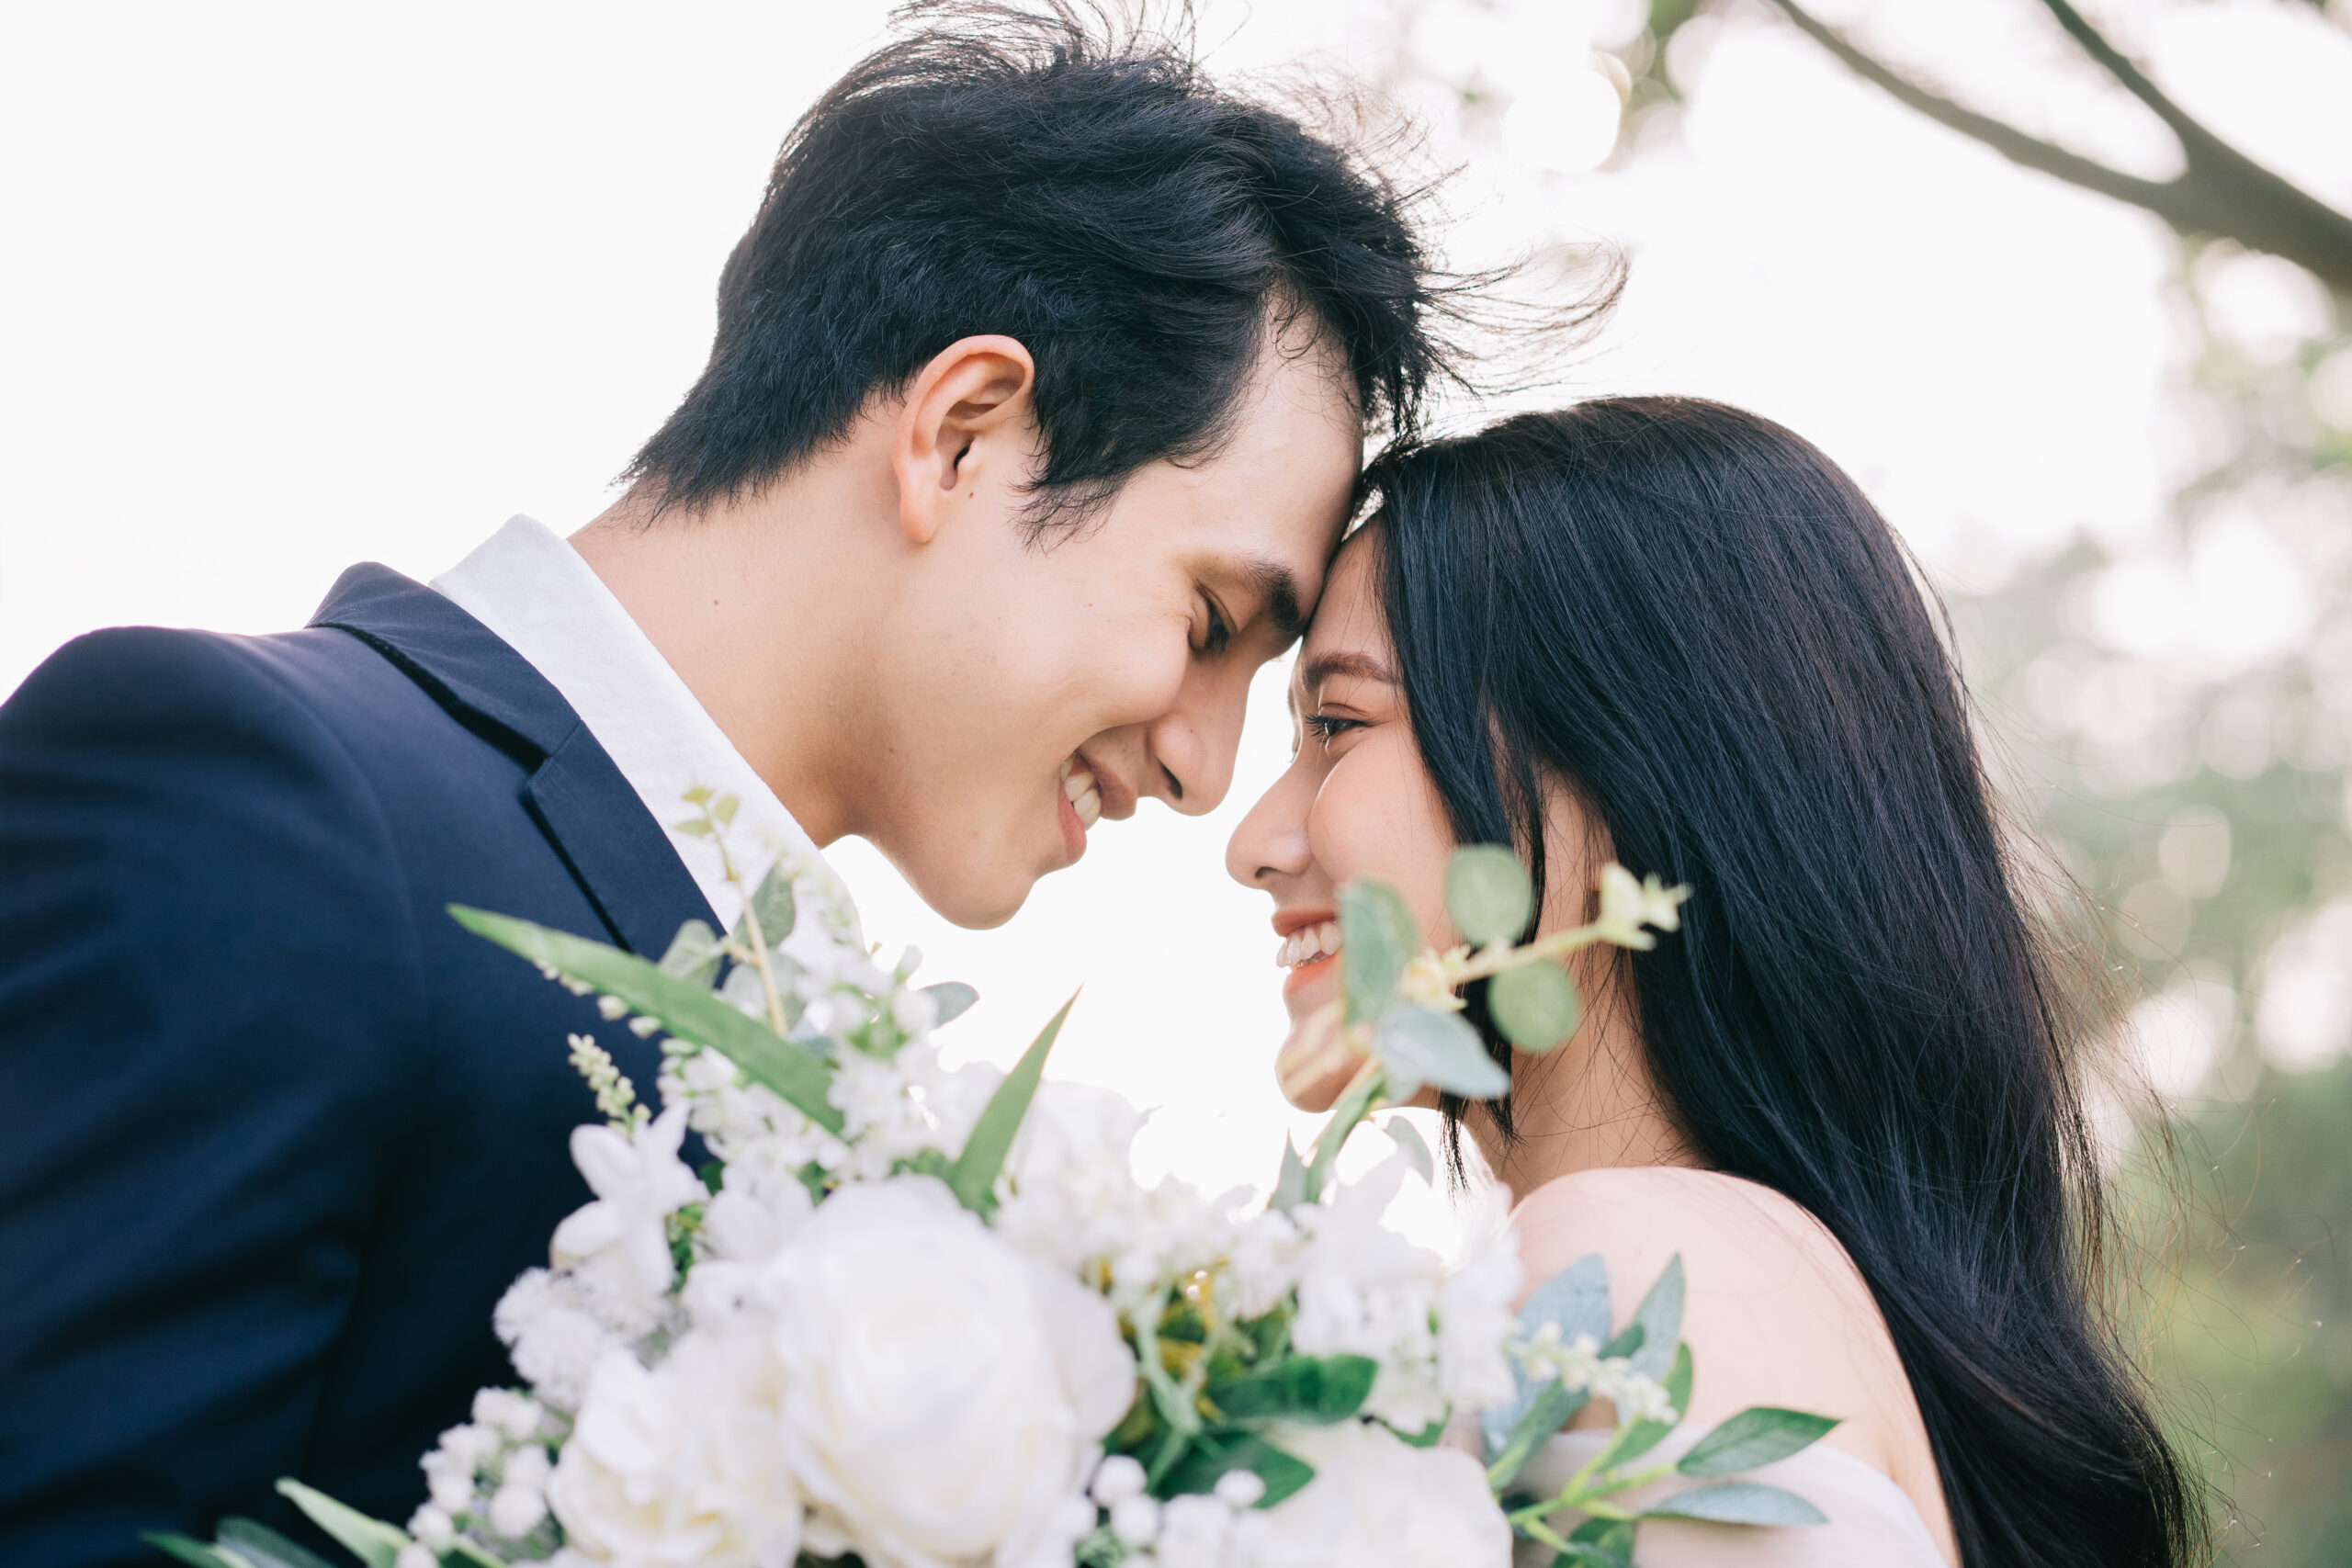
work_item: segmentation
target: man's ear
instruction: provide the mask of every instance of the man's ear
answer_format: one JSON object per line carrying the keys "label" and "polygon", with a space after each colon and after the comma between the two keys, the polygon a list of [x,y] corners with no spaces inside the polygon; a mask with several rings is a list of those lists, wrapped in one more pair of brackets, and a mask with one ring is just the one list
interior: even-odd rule
{"label": "man's ear", "polygon": [[915,544],[930,543],[960,489],[968,492],[984,476],[997,483],[1024,482],[1032,452],[1034,361],[1025,346],[1003,334],[964,337],[937,354],[910,383],[893,438],[890,457],[899,491],[901,528]]}

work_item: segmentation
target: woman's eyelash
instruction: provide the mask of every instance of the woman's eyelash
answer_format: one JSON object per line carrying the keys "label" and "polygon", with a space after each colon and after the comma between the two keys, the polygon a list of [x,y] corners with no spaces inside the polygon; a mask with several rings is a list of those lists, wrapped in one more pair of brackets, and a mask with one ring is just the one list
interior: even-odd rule
{"label": "woman's eyelash", "polygon": [[1224,652],[1229,645],[1232,637],[1231,630],[1216,603],[1204,595],[1204,602],[1207,611],[1208,626],[1203,652],[1213,655]]}
{"label": "woman's eyelash", "polygon": [[1363,727],[1364,721],[1326,715],[1317,714],[1308,716],[1303,720],[1304,727],[1318,739],[1327,743],[1340,734],[1351,729]]}

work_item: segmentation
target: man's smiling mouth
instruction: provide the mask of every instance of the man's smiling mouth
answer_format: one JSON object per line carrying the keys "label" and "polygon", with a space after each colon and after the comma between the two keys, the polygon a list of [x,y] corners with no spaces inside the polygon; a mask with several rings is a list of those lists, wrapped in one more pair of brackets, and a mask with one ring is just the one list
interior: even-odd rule
{"label": "man's smiling mouth", "polygon": [[1090,829],[1099,821],[1102,815],[1102,795],[1095,775],[1080,755],[1075,754],[1061,764],[1060,773],[1063,791],[1082,829]]}

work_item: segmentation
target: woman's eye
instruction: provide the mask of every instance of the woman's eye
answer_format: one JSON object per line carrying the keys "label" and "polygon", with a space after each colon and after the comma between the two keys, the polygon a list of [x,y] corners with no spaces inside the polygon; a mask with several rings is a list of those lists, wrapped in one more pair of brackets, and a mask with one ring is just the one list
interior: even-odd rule
{"label": "woman's eye", "polygon": [[1364,726],[1363,720],[1317,714],[1307,716],[1304,721],[1305,728],[1321,742],[1328,744],[1339,735]]}
{"label": "woman's eye", "polygon": [[1203,600],[1207,615],[1207,628],[1202,652],[1208,655],[1221,654],[1227,649],[1232,639],[1232,631],[1216,603],[1204,595]]}

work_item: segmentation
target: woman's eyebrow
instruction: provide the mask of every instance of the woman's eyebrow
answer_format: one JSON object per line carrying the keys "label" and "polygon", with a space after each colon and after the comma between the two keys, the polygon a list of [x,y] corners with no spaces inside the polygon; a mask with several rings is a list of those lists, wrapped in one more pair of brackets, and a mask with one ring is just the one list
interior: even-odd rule
{"label": "woman's eyebrow", "polygon": [[1397,683],[1395,674],[1385,662],[1369,654],[1358,652],[1336,652],[1317,657],[1305,666],[1299,682],[1306,691],[1313,693],[1326,681],[1335,676],[1346,676],[1393,685]]}

